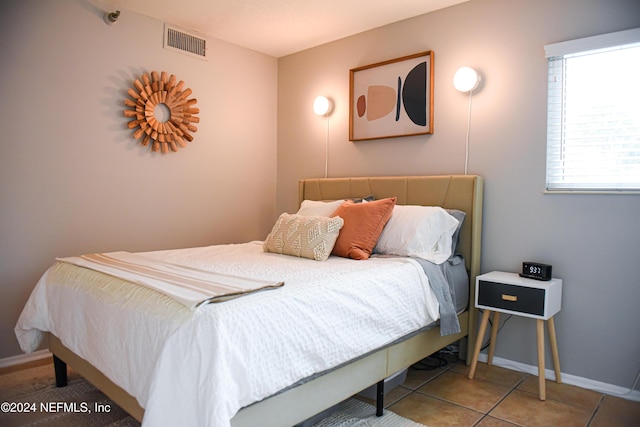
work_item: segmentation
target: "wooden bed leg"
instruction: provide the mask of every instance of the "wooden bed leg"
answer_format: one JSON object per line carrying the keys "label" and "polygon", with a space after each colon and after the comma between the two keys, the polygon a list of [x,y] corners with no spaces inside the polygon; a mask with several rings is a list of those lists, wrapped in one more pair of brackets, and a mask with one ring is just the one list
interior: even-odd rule
{"label": "wooden bed leg", "polygon": [[56,387],[65,387],[67,384],[67,366],[65,362],[57,357],[58,356],[53,355],[54,368],[55,374]]}
{"label": "wooden bed leg", "polygon": [[383,414],[384,402],[384,379],[377,383],[376,392],[376,416],[380,418]]}

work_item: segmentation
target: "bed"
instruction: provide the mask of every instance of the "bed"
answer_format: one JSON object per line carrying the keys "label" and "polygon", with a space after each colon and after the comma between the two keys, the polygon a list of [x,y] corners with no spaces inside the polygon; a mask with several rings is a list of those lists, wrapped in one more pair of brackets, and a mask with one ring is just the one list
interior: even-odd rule
{"label": "bed", "polygon": [[[323,359],[318,365],[319,371],[305,374],[304,378],[292,378],[290,384],[279,385],[277,391],[269,390],[266,396],[258,394],[238,411],[236,407],[229,408],[229,414],[236,414],[229,420],[223,420],[212,425],[253,426],[286,426],[295,425],[376,383],[381,397],[384,379],[437,351],[463,338],[475,342],[477,313],[469,302],[467,308],[455,314],[460,326],[460,332],[442,335],[438,323],[416,328],[405,335],[394,337],[395,325],[378,325],[382,329],[389,326],[390,334],[387,340],[347,360],[337,359],[330,363]],[[442,176],[364,177],[349,178],[307,179],[299,182],[299,201],[312,200],[321,201],[373,197],[376,201],[394,197],[397,205],[412,205],[435,206],[466,212],[466,217],[461,228],[457,250],[462,255],[468,275],[468,301],[474,301],[474,284],[480,268],[483,185],[482,177],[471,175],[447,175]],[[61,338],[65,329],[41,328],[47,332],[50,351],[54,354],[57,385],[65,385],[66,364],[72,367],[138,420],[149,425],[156,425],[160,413],[153,415],[156,422],[144,418],[145,410],[136,397],[126,391],[137,378],[124,377],[114,380],[114,375],[106,375],[96,367],[101,365],[101,354],[116,353],[124,349],[103,349],[95,356],[85,358],[80,355],[74,338]],[[370,264],[359,262],[358,268],[380,268],[380,275],[384,276],[385,263],[393,264],[399,274],[413,275],[413,267],[405,265],[416,263],[380,258],[372,259]],[[204,376],[196,377],[196,384],[182,383],[183,367],[167,362],[173,369],[177,389],[192,387],[208,391],[212,382]],[[159,344],[137,329],[126,331],[136,340],[149,342],[149,364],[159,355],[150,350]],[[351,265],[345,260],[335,260],[340,273],[330,280],[350,280]],[[263,291],[259,296],[241,297],[242,304],[249,305],[261,298],[274,298],[272,291]],[[183,356],[192,357],[180,337],[187,336],[168,332],[166,336],[182,344],[180,348]],[[461,345],[461,357],[471,361],[469,346]],[[269,366],[260,367],[261,360],[254,360],[251,369],[269,370]],[[174,413],[179,405],[189,412],[192,401],[172,407]],[[80,312],[99,308],[81,305],[74,309]],[[230,379],[233,383],[243,384],[252,378]],[[198,399],[215,399],[215,389],[211,389],[212,396],[198,396]],[[284,285],[288,292],[294,292],[297,287]],[[256,247],[249,247],[255,256],[260,256]],[[155,384],[159,379],[150,376],[147,381]],[[74,324],[74,314],[70,314],[69,325]],[[110,296],[101,296],[108,306]],[[161,345],[159,353],[164,356],[166,352]],[[140,383],[145,381],[141,372]],[[115,317],[113,323],[115,330],[117,323]],[[234,341],[224,341],[232,346]],[[109,335],[109,328],[102,327]],[[205,356],[198,355],[198,362]]]}

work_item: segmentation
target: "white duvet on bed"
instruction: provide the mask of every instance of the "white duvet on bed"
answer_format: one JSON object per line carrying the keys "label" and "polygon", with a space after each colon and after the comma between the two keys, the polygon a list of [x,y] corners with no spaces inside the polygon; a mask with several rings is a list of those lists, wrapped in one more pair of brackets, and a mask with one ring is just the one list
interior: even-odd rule
{"label": "white duvet on bed", "polygon": [[223,273],[285,282],[284,287],[202,307],[194,312],[160,293],[90,270],[91,284],[87,280],[87,270],[62,263],[55,264],[40,279],[19,319],[15,332],[23,350],[29,352],[37,348],[46,330],[54,333],[66,346],[101,370],[105,375],[136,398],[145,411],[143,426],[175,425],[226,426],[240,408],[260,400],[306,377],[332,368],[391,342],[438,319],[438,304],[420,265],[411,259],[373,257],[365,262],[331,256],[326,262],[262,252],[262,242],[144,253],[153,258]]}

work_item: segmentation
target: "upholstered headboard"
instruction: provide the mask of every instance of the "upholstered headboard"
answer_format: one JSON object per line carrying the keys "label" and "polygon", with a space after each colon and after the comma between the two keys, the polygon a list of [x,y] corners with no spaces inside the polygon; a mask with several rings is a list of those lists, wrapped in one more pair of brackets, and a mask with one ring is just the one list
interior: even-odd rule
{"label": "upholstered headboard", "polygon": [[324,178],[304,179],[299,182],[299,202],[306,200],[333,200],[364,197],[372,195],[377,199],[395,196],[398,204],[413,205],[440,206],[444,208],[461,210],[467,213],[461,232],[458,248],[465,258],[471,284],[475,283],[475,278],[480,271],[483,189],[483,177],[475,175],[444,175],[440,176],[407,176]]}

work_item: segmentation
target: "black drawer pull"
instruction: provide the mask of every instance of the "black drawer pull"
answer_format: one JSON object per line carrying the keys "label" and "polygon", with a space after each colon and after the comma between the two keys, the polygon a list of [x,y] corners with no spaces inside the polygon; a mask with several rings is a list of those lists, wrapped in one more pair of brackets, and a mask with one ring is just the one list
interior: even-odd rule
{"label": "black drawer pull", "polygon": [[517,296],[512,295],[502,294],[502,300],[514,302],[517,302],[518,298]]}

